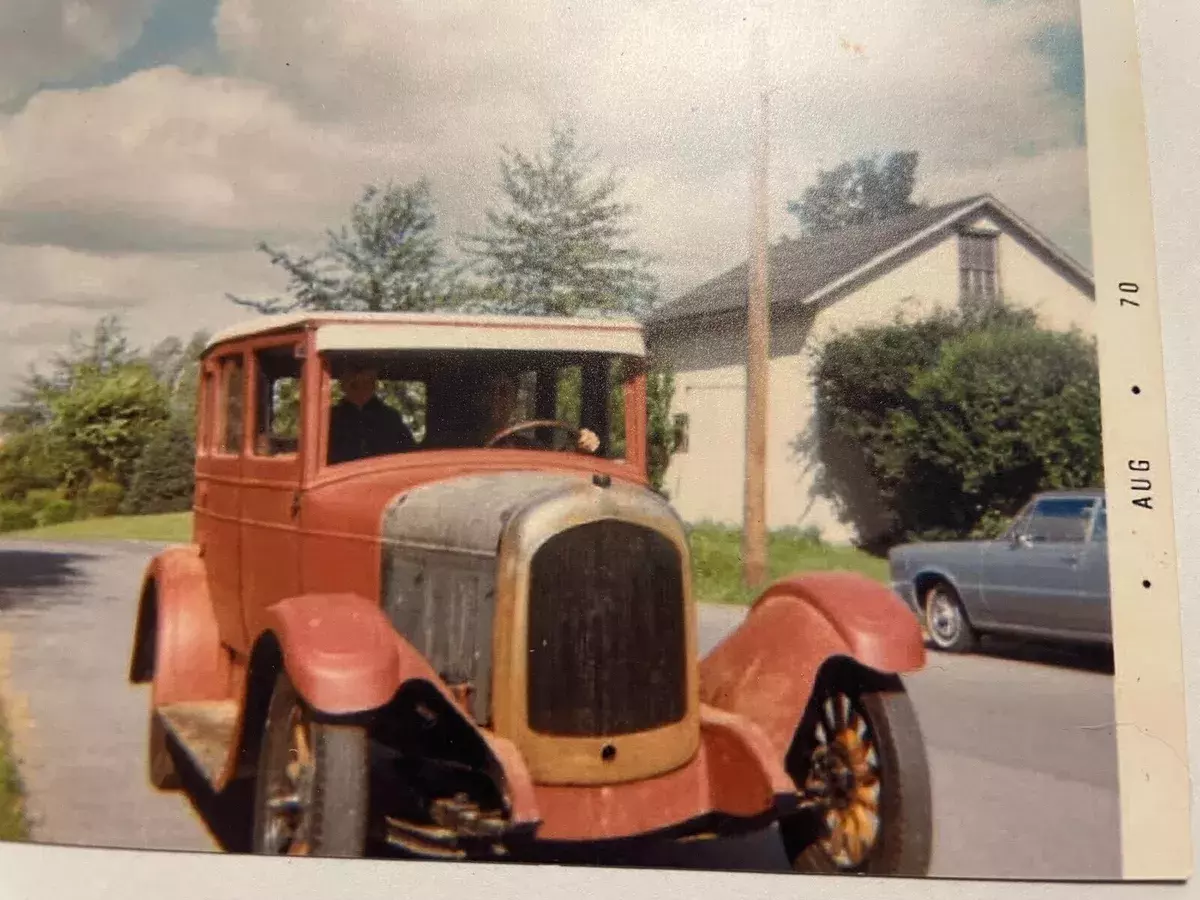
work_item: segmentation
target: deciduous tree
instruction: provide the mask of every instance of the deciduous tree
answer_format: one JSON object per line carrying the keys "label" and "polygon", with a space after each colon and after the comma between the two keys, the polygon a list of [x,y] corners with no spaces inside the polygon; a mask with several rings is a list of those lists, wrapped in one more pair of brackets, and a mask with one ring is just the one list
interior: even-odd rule
{"label": "deciduous tree", "polygon": [[819,173],[815,184],[807,188],[800,199],[788,203],[788,210],[797,217],[804,231],[811,234],[828,232],[851,226],[867,224],[916,211],[922,205],[912,200],[920,154],[915,152],[892,152],[881,160],[875,156],[865,156]]}

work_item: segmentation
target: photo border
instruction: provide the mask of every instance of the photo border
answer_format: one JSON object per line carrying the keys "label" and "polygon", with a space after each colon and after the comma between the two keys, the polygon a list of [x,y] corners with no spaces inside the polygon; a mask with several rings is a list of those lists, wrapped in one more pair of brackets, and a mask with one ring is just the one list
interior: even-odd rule
{"label": "photo border", "polygon": [[1102,406],[1102,440],[1109,523],[1109,550],[1114,663],[1114,698],[1120,798],[1123,878],[1139,880],[1179,879],[1191,874],[1190,802],[1181,623],[1161,329],[1148,152],[1134,0],[1081,0],[1085,79],[1089,190]]}
{"label": "photo border", "polygon": [[[1105,476],[1109,499],[1110,568],[1115,661],[1114,694],[1119,764],[1123,878],[1177,881],[1192,874],[1191,798],[1179,591],[1161,328],[1137,23],[1133,0],[1080,0],[1084,45],[1089,181],[1101,379]],[[1105,896],[1132,886],[1070,882],[1009,883],[947,879],[808,878],[800,887],[789,875],[473,864],[267,860],[221,854],[79,848],[32,844],[0,844],[0,896],[161,896],[164,885],[178,896],[244,896],[263,888],[295,897],[396,897],[398,892],[525,897],[532,891],[560,890],[578,897],[657,896],[696,890],[720,896],[966,898],[989,896]],[[1150,478],[1151,491],[1134,488],[1134,478]],[[1137,294],[1121,293],[1122,283],[1137,283]],[[1130,461],[1148,461],[1149,471],[1130,468]],[[1132,501],[1148,496],[1152,508],[1134,506]]]}

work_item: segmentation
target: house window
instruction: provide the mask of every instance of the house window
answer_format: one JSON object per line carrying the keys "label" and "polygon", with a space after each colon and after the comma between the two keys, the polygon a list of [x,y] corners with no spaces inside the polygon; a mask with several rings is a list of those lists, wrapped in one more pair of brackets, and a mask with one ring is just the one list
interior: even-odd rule
{"label": "house window", "polygon": [[960,235],[959,244],[960,294],[963,305],[976,307],[995,302],[998,297],[997,250],[997,235],[975,232],[968,232]]}
{"label": "house window", "polygon": [[673,444],[676,453],[686,453],[688,450],[689,436],[689,415],[686,413],[678,413],[673,418]]}

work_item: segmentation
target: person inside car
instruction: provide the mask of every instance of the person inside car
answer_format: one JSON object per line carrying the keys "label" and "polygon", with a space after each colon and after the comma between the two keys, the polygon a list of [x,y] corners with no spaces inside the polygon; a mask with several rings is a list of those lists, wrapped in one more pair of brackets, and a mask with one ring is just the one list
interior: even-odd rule
{"label": "person inside car", "polygon": [[[518,386],[515,378],[504,372],[494,372],[487,376],[481,389],[473,395],[475,418],[478,424],[472,443],[483,447],[501,431],[517,423],[518,399]],[[531,429],[514,433],[500,442],[498,446],[525,449],[548,449],[547,445],[535,437],[535,432]],[[588,428],[581,428],[578,433],[575,449],[579,452],[591,454],[596,452],[599,447],[599,437]]]}
{"label": "person inside car", "polygon": [[405,452],[416,448],[416,442],[400,414],[377,396],[378,371],[360,360],[349,363],[338,380],[344,397],[331,409],[328,463],[333,465],[363,458]]}

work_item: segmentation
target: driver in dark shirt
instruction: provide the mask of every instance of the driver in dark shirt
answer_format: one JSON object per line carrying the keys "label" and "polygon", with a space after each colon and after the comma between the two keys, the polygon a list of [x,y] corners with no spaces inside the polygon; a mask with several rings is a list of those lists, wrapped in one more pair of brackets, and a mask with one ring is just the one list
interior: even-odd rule
{"label": "driver in dark shirt", "polygon": [[339,380],[344,398],[331,409],[328,462],[332,465],[368,457],[404,452],[415,449],[416,443],[400,414],[381,400],[376,393],[378,374],[374,368],[358,363],[351,363]]}

